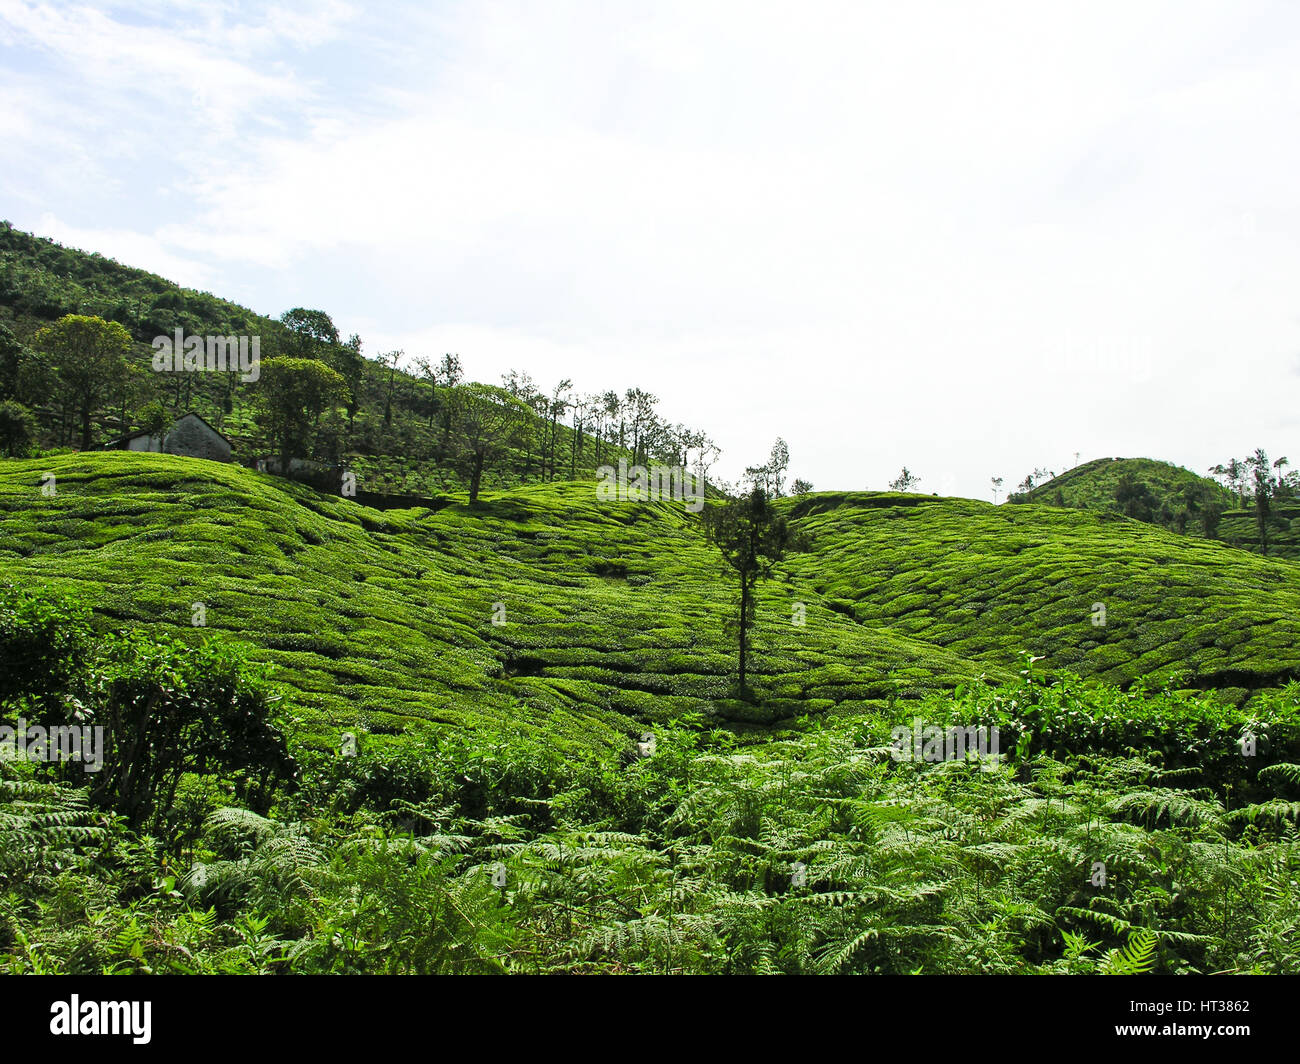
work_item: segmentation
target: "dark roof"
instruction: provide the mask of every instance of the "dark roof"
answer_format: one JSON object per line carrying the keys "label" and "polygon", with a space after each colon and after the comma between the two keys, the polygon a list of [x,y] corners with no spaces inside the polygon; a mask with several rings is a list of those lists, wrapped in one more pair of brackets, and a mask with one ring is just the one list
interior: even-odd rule
{"label": "dark roof", "polygon": [[175,424],[187,417],[194,417],[200,421],[212,432],[233,446],[233,442],[221,432],[209,423],[205,418],[193,411],[189,411],[174,422],[172,427],[174,428]]}
{"label": "dark roof", "polygon": [[[233,448],[233,442],[195,411],[189,411],[173,422],[171,427],[164,436],[172,430],[179,421],[192,416],[198,420],[213,433],[222,439]],[[146,429],[140,429],[106,442],[102,445],[101,449],[115,449],[120,445],[136,438],[153,435]]]}

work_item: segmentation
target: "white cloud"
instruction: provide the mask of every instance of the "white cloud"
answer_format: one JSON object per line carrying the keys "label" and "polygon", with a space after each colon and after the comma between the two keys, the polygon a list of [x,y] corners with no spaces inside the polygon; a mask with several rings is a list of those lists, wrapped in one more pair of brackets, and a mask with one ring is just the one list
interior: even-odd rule
{"label": "white cloud", "polygon": [[[183,162],[154,178],[170,195],[124,187],[104,219],[75,221],[89,247],[143,233],[133,252],[210,278],[215,292],[237,295],[256,277],[258,310],[321,304],[372,350],[459,351],[472,372],[489,380],[516,365],[543,381],[570,375],[585,389],[641,384],[661,393],[667,416],[705,426],[728,449],[732,475],[785,435],[797,470],[823,487],[882,486],[904,461],[938,487],[984,496],[993,472],[1013,483],[1031,467],[1132,450],[1203,466],[1275,430],[1278,450],[1296,427],[1293,398],[1259,382],[1283,377],[1300,344],[1293,300],[1300,224],[1294,188],[1300,145],[1289,133],[1300,97],[1300,15],[1261,4],[1215,9],[1156,2],[1091,5],[808,5],[681,3],[631,9],[586,3],[321,10],[250,18],[233,4],[177,21],[172,5],[151,6],[143,29],[83,6],[55,12],[0,0],[0,22],[20,47],[50,54],[107,99],[125,138],[192,128]],[[106,176],[126,181],[110,129],[93,132],[79,121]],[[44,204],[57,218],[76,218],[74,203]],[[6,188],[30,199],[39,191],[11,178]],[[51,91],[44,113],[75,98]],[[44,159],[76,155],[57,140]]]}

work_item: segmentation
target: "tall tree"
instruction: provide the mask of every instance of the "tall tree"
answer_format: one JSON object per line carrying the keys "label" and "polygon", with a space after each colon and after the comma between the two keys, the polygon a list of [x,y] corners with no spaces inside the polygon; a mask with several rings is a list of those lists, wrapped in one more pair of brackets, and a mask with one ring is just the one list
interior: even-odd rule
{"label": "tall tree", "polygon": [[0,401],[18,398],[21,367],[25,357],[25,350],[22,344],[7,326],[0,322]]}
{"label": "tall tree", "polygon": [[1221,478],[1226,484],[1238,497],[1239,505],[1244,509],[1245,503],[1246,486],[1249,478],[1247,463],[1233,457],[1227,464],[1217,464],[1209,470],[1212,474]]}
{"label": "tall tree", "polygon": [[625,395],[625,408],[632,420],[633,438],[633,464],[640,464],[644,457],[642,443],[642,434],[653,416],[654,410],[659,401],[658,397],[639,388],[629,388]]}
{"label": "tall tree", "polygon": [[522,428],[529,419],[529,409],[523,402],[502,389],[479,384],[465,384],[453,391],[459,434],[459,447],[462,466],[470,481],[470,503],[478,502],[483,473],[494,466],[517,442]]}
{"label": "tall tree", "polygon": [[781,497],[784,493],[785,478],[789,463],[789,453],[788,446],[783,438],[777,437],[769,455],[768,468],[770,491],[772,497]]}
{"label": "tall tree", "polygon": [[569,401],[567,394],[572,387],[572,381],[566,377],[556,385],[545,406],[545,412],[548,419],[547,447],[549,472],[548,479],[553,480],[555,475],[557,446],[560,420],[568,409]]}
{"label": "tall tree", "polygon": [[738,690],[742,697],[748,697],[747,676],[751,631],[755,613],[754,593],[758,582],[770,574],[792,543],[792,537],[785,520],[776,513],[767,494],[756,486],[748,495],[709,507],[704,511],[704,527],[708,538],[720,551],[725,561],[737,574],[739,585],[738,666]]}
{"label": "tall tree", "polygon": [[398,364],[404,356],[404,351],[399,349],[379,356],[378,360],[381,366],[389,370],[385,396],[383,422],[386,427],[391,425],[392,415],[392,402]]}
{"label": "tall tree", "polygon": [[297,307],[284,312],[279,319],[286,329],[286,351],[291,357],[316,359],[327,361],[326,349],[339,344],[340,339],[338,331],[329,315],[323,311]]}
{"label": "tall tree", "polygon": [[327,362],[343,377],[347,389],[346,404],[349,428],[353,426],[356,414],[360,408],[362,399],[362,390],[365,377],[365,362],[362,352],[362,341],[359,335],[353,333],[346,342],[335,346],[331,352],[331,357]]}
{"label": "tall tree", "polygon": [[91,447],[92,418],[111,394],[126,370],[132,340],[123,325],[97,317],[69,314],[38,332],[35,338],[36,346],[48,355],[59,393],[66,407],[75,411],[80,419],[81,437],[80,448],[85,450]]}
{"label": "tall tree", "polygon": [[258,418],[274,451],[278,451],[281,461],[281,474],[288,474],[293,457],[307,457],[312,432],[324,411],[347,396],[346,384],[340,373],[318,360],[280,357],[262,361],[258,394],[259,404]]}
{"label": "tall tree", "polygon": [[1252,493],[1261,553],[1267,555],[1269,542],[1268,537],[1269,526],[1271,519],[1271,502],[1274,491],[1274,484],[1271,473],[1272,467],[1264,450],[1258,448],[1254,454],[1245,460],[1245,465],[1249,469],[1252,481]]}

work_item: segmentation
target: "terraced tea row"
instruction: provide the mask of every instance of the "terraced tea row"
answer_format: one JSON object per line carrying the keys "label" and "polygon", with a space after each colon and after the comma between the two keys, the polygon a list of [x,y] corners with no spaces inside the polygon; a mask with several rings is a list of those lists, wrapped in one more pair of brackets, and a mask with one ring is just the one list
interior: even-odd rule
{"label": "terraced tea row", "polygon": [[[766,705],[757,711],[726,703],[731,669],[731,585],[692,517],[667,504],[600,506],[590,484],[525,488],[470,505],[382,513],[247,470],[169,456],[116,453],[0,465],[0,579],[77,590],[108,623],[139,624],[192,639],[198,606],[206,628],[244,639],[277,668],[323,741],[345,727],[402,728],[404,717],[466,725],[504,719],[547,730],[560,742],[621,742],[638,721],[698,712],[767,719],[811,711],[867,709],[884,699],[952,685],[981,671],[959,657],[903,635],[866,629],[828,609],[793,582],[774,582],[764,589],[755,644]],[[39,492],[45,472],[54,473],[55,495]],[[795,624],[794,602],[803,603],[805,624]]]}
{"label": "terraced tea row", "polygon": [[1030,505],[996,507],[976,501],[878,494],[838,494],[785,502],[798,528],[810,538],[811,552],[792,559],[788,570],[861,624],[912,636],[990,665],[1010,667],[1024,649],[1044,656],[1048,665],[1123,684],[1144,676],[1183,676],[1195,686],[1262,687],[1300,676],[1300,567],[1209,541],[1182,536],[1114,515]]}

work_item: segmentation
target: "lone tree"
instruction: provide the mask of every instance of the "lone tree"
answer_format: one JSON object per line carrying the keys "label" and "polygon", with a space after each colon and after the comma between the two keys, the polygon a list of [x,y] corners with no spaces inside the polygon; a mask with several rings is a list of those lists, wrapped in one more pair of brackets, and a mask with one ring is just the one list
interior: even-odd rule
{"label": "lone tree", "polygon": [[920,483],[921,478],[911,473],[908,468],[904,466],[898,477],[889,483],[890,490],[904,492],[909,492]]}
{"label": "lone tree", "polygon": [[99,317],[69,314],[39,331],[35,338],[35,345],[48,355],[60,400],[79,415],[81,427],[80,449],[87,450],[91,445],[91,418],[102,406],[125,373],[131,345],[130,335],[120,323],[106,321]]}
{"label": "lone tree", "polygon": [[750,494],[707,509],[703,516],[706,535],[720,550],[724,559],[738,574],[740,594],[738,640],[738,690],[744,698],[748,693],[746,682],[750,633],[755,613],[754,592],[759,580],[767,577],[794,541],[784,519],[775,513],[768,495],[761,487],[755,487]]}

